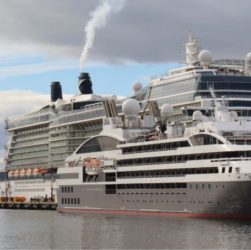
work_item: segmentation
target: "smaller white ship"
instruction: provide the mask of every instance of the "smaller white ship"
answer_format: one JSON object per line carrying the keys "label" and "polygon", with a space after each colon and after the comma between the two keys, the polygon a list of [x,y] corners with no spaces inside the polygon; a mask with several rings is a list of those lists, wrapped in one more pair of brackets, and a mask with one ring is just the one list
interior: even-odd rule
{"label": "smaller white ship", "polygon": [[95,136],[85,142],[70,156],[66,160],[67,167],[58,169],[61,174],[75,174],[74,178],[66,180],[59,180],[58,199],[58,211],[63,212],[77,212],[119,214],[175,216],[241,218],[251,219],[251,170],[250,166],[251,156],[251,120],[239,119],[236,112],[229,110],[224,101],[218,102],[215,97],[213,90],[210,89],[215,101],[215,106],[211,116],[207,117],[203,115],[201,111],[195,111],[191,119],[183,122],[169,122],[168,117],[172,115],[172,107],[168,105],[163,105],[160,110],[155,102],[149,102],[150,116],[142,113],[136,100],[128,99],[122,105],[124,116],[123,120],[117,116],[104,118],[103,130],[100,135]]}

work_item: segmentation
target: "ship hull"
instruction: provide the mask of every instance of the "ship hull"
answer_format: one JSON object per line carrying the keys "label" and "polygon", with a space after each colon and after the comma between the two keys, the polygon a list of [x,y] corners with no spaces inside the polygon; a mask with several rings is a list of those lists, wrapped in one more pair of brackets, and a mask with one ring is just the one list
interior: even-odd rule
{"label": "ship hull", "polygon": [[73,186],[73,192],[62,193],[60,188],[58,194],[58,212],[86,213],[111,214],[136,215],[163,216],[197,217],[210,218],[223,218],[246,219],[251,219],[251,181],[232,181],[230,182],[223,182],[187,183],[187,188],[167,189],[135,189],[125,190],[117,189],[115,194],[106,194],[106,190],[105,185],[99,184],[85,184]]}
{"label": "ship hull", "polygon": [[174,217],[193,218],[218,219],[228,219],[247,220],[251,220],[251,215],[231,214],[217,214],[209,213],[211,214],[203,213],[197,213],[175,212],[169,212],[155,211],[157,212],[152,211],[148,211],[128,210],[113,210],[95,209],[91,209],[83,208],[85,209],[77,208],[60,208],[59,207],[58,212],[65,213],[86,214],[114,215],[135,216],[141,216],[162,217]]}

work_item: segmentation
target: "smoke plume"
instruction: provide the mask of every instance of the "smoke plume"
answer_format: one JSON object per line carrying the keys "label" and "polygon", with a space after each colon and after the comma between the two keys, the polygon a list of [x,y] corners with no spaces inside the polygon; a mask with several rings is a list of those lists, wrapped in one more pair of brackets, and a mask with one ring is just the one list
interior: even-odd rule
{"label": "smoke plume", "polygon": [[83,68],[88,55],[89,50],[93,47],[95,36],[96,29],[104,27],[106,24],[108,16],[112,13],[116,13],[122,10],[123,6],[124,6],[125,0],[100,0],[100,3],[97,7],[90,15],[90,19],[87,24],[85,28],[86,40],[80,59],[80,66],[82,70]]}

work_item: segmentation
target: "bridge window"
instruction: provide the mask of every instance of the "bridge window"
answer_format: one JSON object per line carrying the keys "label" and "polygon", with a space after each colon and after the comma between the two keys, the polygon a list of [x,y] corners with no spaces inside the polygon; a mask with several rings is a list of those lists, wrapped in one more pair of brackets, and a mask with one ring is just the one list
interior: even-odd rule
{"label": "bridge window", "polygon": [[195,135],[191,137],[190,138],[191,141],[193,145],[204,145],[219,144],[223,144],[222,142],[213,136],[212,135],[204,134],[198,134],[196,135]]}
{"label": "bridge window", "polygon": [[77,152],[77,154],[85,153],[94,152],[106,151],[113,150],[117,149],[117,144],[118,146],[119,142],[117,139],[107,136],[99,136],[94,138],[93,138],[82,145]]}

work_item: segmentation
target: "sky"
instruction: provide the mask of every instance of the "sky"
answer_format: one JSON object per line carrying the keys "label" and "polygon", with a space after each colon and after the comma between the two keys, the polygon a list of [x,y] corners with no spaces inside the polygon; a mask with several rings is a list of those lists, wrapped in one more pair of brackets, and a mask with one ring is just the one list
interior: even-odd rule
{"label": "sky", "polygon": [[[120,96],[128,96],[132,91],[132,83],[141,81],[145,86],[151,77],[165,73],[169,70],[185,63],[185,54],[184,45],[187,39],[187,34],[190,30],[198,39],[203,49],[209,49],[213,55],[213,59],[228,58],[237,58],[242,59],[251,49],[251,33],[249,32],[251,1],[247,0],[133,0],[108,0],[114,9],[122,3],[120,9],[112,12],[108,15],[105,24],[96,30],[93,46],[89,51],[83,70],[90,73],[95,94],[116,94]],[[3,128],[4,118],[25,113],[40,107],[49,101],[50,85],[52,81],[60,81],[63,89],[63,95],[74,95],[78,93],[77,80],[80,70],[80,56],[87,38],[85,29],[95,9],[102,4],[102,0],[7,0],[0,0],[0,143],[0,165],[2,163],[3,147],[6,142],[6,135]]]}

